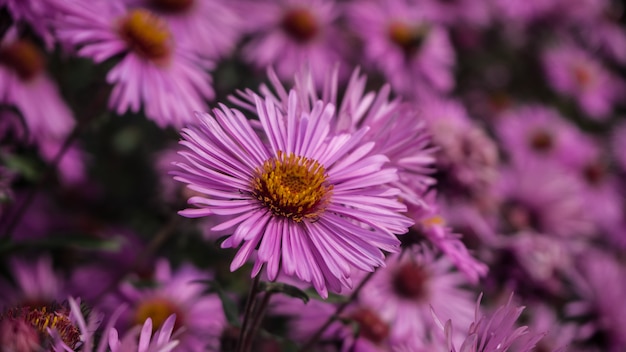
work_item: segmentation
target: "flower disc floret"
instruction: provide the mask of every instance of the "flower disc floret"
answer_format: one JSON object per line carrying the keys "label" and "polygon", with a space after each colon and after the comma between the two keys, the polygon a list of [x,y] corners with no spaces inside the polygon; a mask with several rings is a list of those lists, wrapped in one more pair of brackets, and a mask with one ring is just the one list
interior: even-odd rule
{"label": "flower disc floret", "polygon": [[294,39],[300,42],[307,42],[313,39],[319,31],[317,22],[312,13],[306,9],[294,9],[287,12],[284,16],[281,25],[285,32]]}
{"label": "flower disc floret", "polygon": [[171,34],[167,25],[164,21],[149,11],[144,9],[134,9],[121,19],[119,27],[119,34],[135,52],[144,57],[149,59],[156,60],[166,58],[170,53]]}
{"label": "flower disc floret", "polygon": [[19,40],[7,45],[0,50],[0,64],[2,64],[13,69],[16,73],[23,81],[27,81],[37,76],[44,68],[44,60],[42,55],[35,45],[29,41]]}
{"label": "flower disc floret", "polygon": [[304,219],[314,219],[326,208],[334,185],[328,185],[326,170],[318,161],[290,153],[289,155],[279,151],[277,156],[265,161],[262,167],[256,170],[257,175],[253,181],[253,195],[275,215],[291,219],[299,223]]}

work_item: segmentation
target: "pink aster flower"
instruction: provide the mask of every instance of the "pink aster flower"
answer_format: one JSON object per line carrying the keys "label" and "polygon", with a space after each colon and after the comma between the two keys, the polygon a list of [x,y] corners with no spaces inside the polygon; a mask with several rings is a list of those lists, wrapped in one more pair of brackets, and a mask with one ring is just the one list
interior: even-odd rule
{"label": "pink aster flower", "polygon": [[460,0],[451,1],[427,0],[419,3],[421,10],[426,13],[428,17],[439,23],[449,26],[467,25],[472,26],[484,26],[488,25],[491,19],[490,6],[489,1],[482,1]]}
{"label": "pink aster flower", "polygon": [[280,270],[311,284],[326,298],[329,289],[338,293],[343,286],[351,287],[350,271],[352,266],[368,272],[384,264],[383,250],[396,252],[400,243],[395,235],[405,233],[412,222],[400,213],[407,210],[396,198],[400,192],[385,185],[397,180],[396,170],[383,166],[389,159],[383,155],[368,155],[375,143],[363,141],[367,128],[348,134],[331,134],[330,127],[335,107],[318,101],[310,112],[296,113],[298,106],[296,93],[291,91],[286,115],[269,99],[254,98],[261,127],[258,135],[241,112],[223,107],[213,110],[213,114],[197,114],[199,126],[183,130],[183,143],[190,150],[183,153],[189,162],[178,164],[182,170],[175,173],[177,179],[188,184],[190,188],[206,196],[190,198],[189,202],[197,207],[180,212],[183,216],[200,217],[210,214],[229,215],[235,217],[213,228],[218,231],[233,228],[233,234],[221,244],[225,248],[240,248],[231,265],[231,271],[241,267],[258,247],[258,255],[251,275],[256,276],[265,264],[269,279],[274,281]]}
{"label": "pink aster flower", "polygon": [[219,350],[219,337],[225,325],[225,319],[220,300],[215,294],[204,294],[206,287],[197,281],[209,279],[209,275],[204,273],[189,265],[185,265],[173,272],[166,260],[160,260],[156,265],[154,276],[155,287],[136,287],[128,283],[123,283],[120,287],[119,297],[110,295],[105,302],[106,307],[117,307],[121,304],[129,304],[129,309],[122,314],[116,324],[120,328],[125,329],[145,322],[150,317],[153,330],[161,329],[167,330],[166,325],[171,314],[176,314],[176,324],[173,330],[178,336],[181,351],[204,351],[206,346],[213,346]]}
{"label": "pink aster flower", "polygon": [[[33,42],[18,37],[16,28],[12,27],[7,33],[0,44],[0,103],[16,107],[21,114],[28,129],[29,140],[36,141],[40,138],[55,139],[63,139],[70,133],[75,123],[71,111],[64,102],[55,84],[45,71],[45,58]],[[33,104],[34,100],[38,104]]]}
{"label": "pink aster flower", "polygon": [[500,115],[497,120],[496,130],[499,138],[504,147],[507,154],[514,159],[524,158],[530,155],[535,158],[541,158],[564,165],[571,164],[573,155],[577,154],[579,148],[580,140],[584,138],[583,133],[574,125],[563,117],[555,108],[539,105],[527,105],[508,110]]}
{"label": "pink aster flower", "polygon": [[153,324],[151,318],[147,318],[139,330],[139,326],[128,330],[120,340],[119,335],[116,329],[110,329],[108,336],[109,346],[112,352],[169,352],[174,350],[179,345],[179,341],[172,339],[172,333],[175,327],[176,315],[171,315],[165,321],[153,334]]}
{"label": "pink aster flower", "polygon": [[620,80],[603,66],[601,62],[585,51],[575,46],[566,44],[547,49],[543,56],[544,69],[550,85],[559,93],[575,99],[582,110],[592,118],[597,120],[606,119],[623,95],[624,91],[624,82]]}
{"label": "pink aster flower", "polygon": [[481,194],[497,182],[499,176],[498,167],[500,163],[497,146],[482,127],[471,120],[464,106],[458,102],[451,100],[432,99],[421,104],[421,114],[427,122],[428,129],[432,136],[433,144],[439,148],[437,152],[437,169],[440,174],[440,191],[448,195],[468,195]]}
{"label": "pink aster flower", "polygon": [[575,290],[582,299],[569,304],[566,309],[569,316],[591,316],[595,318],[590,321],[588,319],[578,332],[580,336],[589,337],[596,333],[601,333],[605,338],[605,344],[601,350],[615,352],[622,351],[626,343],[626,306],[622,303],[626,293],[626,269],[623,264],[609,253],[587,248],[576,260],[575,272],[571,275]]}
{"label": "pink aster flower", "polygon": [[50,258],[46,257],[42,257],[33,262],[15,258],[9,262],[13,278],[15,285],[5,282],[0,282],[0,296],[3,304],[14,306],[27,306],[38,307],[47,305],[54,302],[59,302],[66,298],[66,291],[64,293],[65,283],[62,277],[54,271]]}
{"label": "pink aster flower", "polygon": [[480,302],[481,296],[476,304],[476,308],[473,322],[469,325],[469,329],[462,343],[455,343],[452,337],[454,334],[454,329],[452,325],[453,318],[446,321],[445,325],[440,322],[438,310],[434,308],[434,315],[438,325],[443,331],[448,344],[447,351],[454,352],[505,352],[509,351],[524,352],[529,352],[533,350],[537,342],[542,339],[545,333],[541,332],[539,333],[533,332],[526,326],[517,327],[516,322],[525,308],[524,306],[516,307],[512,306],[512,294],[507,303],[499,308],[492,314],[488,316],[480,313]]}
{"label": "pink aster flower", "polygon": [[0,9],[6,7],[10,14],[14,22],[25,22],[32,28],[34,32],[42,38],[45,43],[48,50],[53,49],[54,39],[49,21],[48,15],[51,10],[47,1],[35,0],[0,0]]}
{"label": "pink aster flower", "polygon": [[[392,339],[399,341],[413,337],[423,346],[428,343],[429,337],[437,330],[431,315],[431,307],[439,314],[447,319],[453,318],[456,327],[465,327],[471,322],[473,305],[470,291],[461,287],[468,283],[463,274],[450,271],[452,264],[444,257],[436,259],[433,253],[424,248],[415,247],[401,254],[392,255],[388,257],[386,267],[378,271],[362,290],[359,297],[361,301],[379,315],[382,320],[390,322]],[[461,336],[457,335],[455,340]]]}
{"label": "pink aster flower", "polygon": [[250,42],[244,46],[243,51],[244,58],[260,68],[274,66],[279,76],[284,79],[291,79],[304,63],[309,63],[317,82],[321,82],[326,72],[332,69],[336,62],[341,61],[344,44],[341,39],[342,35],[336,23],[339,13],[334,0],[285,0],[269,1],[265,0],[246,3],[243,9],[247,13],[254,13],[247,27],[254,35]]}
{"label": "pink aster flower", "polygon": [[[339,69],[337,65],[325,78],[320,88],[316,83],[309,69],[301,69],[296,76],[293,89],[296,93],[298,111],[310,112],[318,99],[338,107],[331,121],[333,131],[340,133],[353,133],[364,127],[370,128],[364,139],[377,141],[370,154],[384,154],[390,159],[388,165],[397,169],[398,181],[390,182],[390,186],[401,189],[401,197],[404,202],[419,206],[424,206],[423,193],[436,182],[433,178],[436,148],[432,147],[429,133],[418,108],[399,99],[390,99],[390,88],[387,84],[377,92],[366,92],[367,77],[361,73],[358,68],[354,70],[345,89],[339,88]],[[284,114],[288,111],[288,94],[273,70],[269,69],[268,74],[272,87],[262,85],[259,90],[263,96],[276,102]],[[233,102],[253,112],[255,112],[254,99],[255,94],[251,89],[238,92],[241,97],[230,97]]]}
{"label": "pink aster flower", "polygon": [[78,55],[93,59],[97,64],[120,54],[121,58],[107,75],[107,82],[114,84],[109,103],[110,108],[121,114],[127,111],[138,112],[142,106],[146,116],[162,127],[169,125],[179,127],[191,120],[189,111],[205,109],[205,99],[212,99],[214,94],[208,70],[213,68],[213,63],[199,57],[189,48],[184,48],[179,38],[173,37],[166,21],[146,9],[128,9],[123,5],[121,0],[94,2],[74,0],[69,2],[56,1],[55,5],[61,13],[56,23],[58,37],[64,42],[79,47]]}
{"label": "pink aster flower", "polygon": [[419,243],[425,238],[435,247],[443,253],[458,269],[464,273],[469,281],[476,284],[481,276],[485,276],[489,268],[483,263],[474,258],[465,245],[461,240],[462,235],[452,233],[451,229],[446,223],[436,203],[436,193],[432,191],[425,196],[427,207],[409,207],[409,216],[415,220],[415,225],[410,229],[409,233],[401,238],[403,245],[409,245]]}
{"label": "pink aster flower", "polygon": [[454,87],[455,83],[452,70],[455,64],[455,53],[445,28],[428,19],[420,6],[406,0],[392,0],[388,1],[356,1],[346,10],[353,31],[362,38],[365,52],[365,62],[379,68],[390,82],[393,88],[403,94],[411,95],[430,90],[445,92],[449,91]]}
{"label": "pink aster flower", "polygon": [[502,205],[502,223],[500,229],[504,232],[530,230],[547,235],[562,237],[575,237],[589,235],[595,229],[586,209],[580,181],[573,175],[557,165],[540,160],[529,158],[524,160],[517,162],[503,170],[501,181],[497,186],[498,197]]}
{"label": "pink aster flower", "polygon": [[194,51],[203,56],[214,59],[220,58],[230,54],[235,47],[242,31],[243,19],[233,6],[234,1],[201,0],[123,0],[134,7],[141,6],[153,10],[167,22],[175,38],[186,47],[192,47]]}

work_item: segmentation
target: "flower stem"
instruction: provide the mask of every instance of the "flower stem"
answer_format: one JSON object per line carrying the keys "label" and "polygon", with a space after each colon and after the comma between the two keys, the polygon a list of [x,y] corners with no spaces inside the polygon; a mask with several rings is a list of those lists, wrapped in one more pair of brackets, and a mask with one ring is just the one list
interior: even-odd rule
{"label": "flower stem", "polygon": [[273,292],[266,292],[263,297],[261,304],[257,306],[253,315],[252,325],[245,344],[243,348],[243,352],[250,352],[254,341],[258,331],[260,327],[271,297]]}
{"label": "flower stem", "polygon": [[348,306],[351,303],[356,299],[359,293],[364,286],[372,277],[375,273],[375,271],[368,273],[366,277],[362,280],[350,296],[349,299],[338,306],[334,314],[327,319],[326,321],[316,332],[305,344],[299,351],[304,352],[309,351],[318,341],[322,335],[330,325],[334,322],[337,317],[339,317]]}
{"label": "flower stem", "polygon": [[258,294],[259,290],[260,275],[256,275],[254,279],[251,286],[246,302],[243,321],[238,340],[236,346],[237,346],[236,351],[239,352],[243,352],[247,344],[248,335],[249,335],[248,331],[254,308],[256,295]]}

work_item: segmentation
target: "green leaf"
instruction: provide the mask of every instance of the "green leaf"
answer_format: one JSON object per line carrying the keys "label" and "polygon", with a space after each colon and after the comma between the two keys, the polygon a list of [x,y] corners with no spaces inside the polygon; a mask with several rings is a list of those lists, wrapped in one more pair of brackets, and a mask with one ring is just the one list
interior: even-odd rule
{"label": "green leaf", "polygon": [[339,304],[348,302],[350,297],[337,294],[331,292],[330,291],[327,299],[322,298],[313,288],[308,288],[310,289],[305,290],[305,292],[310,298],[327,303]]}
{"label": "green leaf", "polygon": [[227,319],[228,323],[233,326],[240,327],[241,325],[239,321],[239,312],[237,304],[228,296],[219,282],[214,280],[197,280],[193,282],[203,283],[203,284],[207,285],[208,289],[207,291],[216,293],[220,299],[222,304],[223,310]]}
{"label": "green leaf", "polygon": [[113,252],[119,251],[121,246],[121,242],[119,238],[104,239],[89,237],[82,235],[51,235],[50,237],[41,239],[13,242],[0,243],[0,252],[18,250],[32,248],[42,248],[46,249],[59,248],[70,248],[88,250],[108,251]]}
{"label": "green leaf", "polygon": [[265,282],[263,281],[259,283],[259,290],[262,291],[274,293],[282,293],[292,297],[301,299],[304,303],[308,303],[310,299],[306,292],[294,286],[283,283],[277,282]]}
{"label": "green leaf", "polygon": [[21,175],[26,179],[32,182],[36,181],[40,178],[41,174],[40,165],[33,159],[26,156],[20,155],[3,155],[2,159],[7,168]]}

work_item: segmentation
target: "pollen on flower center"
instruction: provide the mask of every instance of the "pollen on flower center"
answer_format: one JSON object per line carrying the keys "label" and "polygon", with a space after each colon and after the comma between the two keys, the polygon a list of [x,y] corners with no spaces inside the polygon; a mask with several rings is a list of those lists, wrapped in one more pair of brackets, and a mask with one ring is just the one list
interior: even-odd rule
{"label": "pollen on flower center", "polygon": [[134,9],[121,19],[118,31],[120,35],[127,43],[131,49],[143,57],[154,60],[166,58],[171,53],[171,35],[167,24],[161,19],[149,11],[144,9]]}
{"label": "pollen on flower center", "polygon": [[150,0],[151,4],[157,9],[166,12],[175,13],[179,13],[183,12],[188,9],[194,4],[194,0]]}
{"label": "pollen on flower center", "polygon": [[393,286],[397,294],[408,299],[417,299],[424,298],[427,294],[426,282],[428,281],[429,275],[424,268],[417,264],[412,262],[410,262],[400,266],[397,270],[393,278]]}
{"label": "pollen on flower center", "polygon": [[22,80],[27,81],[37,76],[44,69],[44,58],[34,44],[28,41],[20,40],[0,48],[0,63],[14,70]]}
{"label": "pollen on flower center", "polygon": [[284,31],[294,39],[300,42],[307,42],[314,38],[319,30],[317,21],[308,9],[294,9],[287,12],[284,16],[281,25]]}
{"label": "pollen on flower center", "polygon": [[75,348],[80,340],[80,330],[71,322],[68,312],[64,309],[55,309],[48,307],[43,307],[39,309],[31,309],[23,313],[25,321],[31,324],[32,327],[40,333],[46,335],[49,328],[50,329],[56,330],[63,342],[71,348]]}
{"label": "pollen on flower center", "polygon": [[425,38],[427,30],[425,26],[413,27],[403,22],[391,22],[388,27],[388,34],[391,41],[402,49],[407,56],[412,55],[419,50]]}
{"label": "pollen on flower center", "polygon": [[153,332],[160,328],[170,315],[176,314],[176,321],[174,329],[175,330],[179,328],[183,318],[180,311],[173,302],[163,298],[157,297],[142,301],[135,310],[134,318],[134,322],[139,325],[143,324],[147,318],[151,318],[152,324]]}
{"label": "pollen on flower center", "polygon": [[256,172],[257,176],[253,180],[253,195],[257,199],[275,215],[285,217],[300,223],[304,219],[314,219],[324,211],[332,193],[333,186],[327,183],[327,175],[324,167],[315,160],[292,154],[287,155],[279,151],[277,157],[268,159]]}

